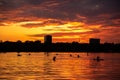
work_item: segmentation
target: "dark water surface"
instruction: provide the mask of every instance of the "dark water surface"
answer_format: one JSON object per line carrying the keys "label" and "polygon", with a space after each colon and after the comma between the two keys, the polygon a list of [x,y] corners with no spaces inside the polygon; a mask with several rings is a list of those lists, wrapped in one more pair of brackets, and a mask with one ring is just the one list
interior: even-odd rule
{"label": "dark water surface", "polygon": [[[29,54],[24,52],[20,53],[23,56],[17,56],[17,53],[13,52],[9,53],[0,53],[0,80],[120,80],[120,53],[89,53],[87,56],[87,53],[65,53],[67,52],[59,53],[58,52],[48,53],[48,54],[43,52],[37,53],[33,53],[35,52]],[[104,61],[100,61],[98,62],[92,59],[96,57],[97,56],[99,56],[104,59]],[[53,61],[53,57],[55,56],[56,57],[55,61]],[[69,55],[72,54],[71,56]],[[79,54],[79,58],[78,56]]]}

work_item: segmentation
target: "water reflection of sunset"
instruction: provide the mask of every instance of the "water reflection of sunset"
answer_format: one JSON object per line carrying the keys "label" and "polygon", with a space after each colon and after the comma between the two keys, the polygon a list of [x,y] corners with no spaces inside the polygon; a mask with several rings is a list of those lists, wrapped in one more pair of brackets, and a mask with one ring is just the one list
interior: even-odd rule
{"label": "water reflection of sunset", "polygon": [[[18,57],[16,52],[12,52],[10,53],[1,53],[0,56],[0,64],[1,62],[0,69],[1,73],[0,74],[0,79],[10,79],[14,80],[29,79],[50,79],[61,80],[59,79],[68,80],[80,80],[78,79],[87,80],[91,80],[95,79],[95,80],[111,79],[119,79],[119,72],[120,74],[119,67],[120,67],[119,62],[120,54],[104,53],[90,53],[88,57],[87,54],[83,52],[84,53],[67,53],[65,52],[57,53],[59,55],[56,55],[56,53],[57,52],[48,53],[48,55],[42,52],[38,53],[39,52],[33,53],[35,52],[31,52],[31,55],[27,55],[30,53],[23,52],[19,53],[23,56]],[[91,59],[95,58],[98,55],[106,60],[99,62],[98,62]],[[57,56],[56,57],[56,61],[53,61],[53,56]],[[80,56],[78,59],[77,55],[81,55]],[[69,55],[72,54],[72,56]]]}

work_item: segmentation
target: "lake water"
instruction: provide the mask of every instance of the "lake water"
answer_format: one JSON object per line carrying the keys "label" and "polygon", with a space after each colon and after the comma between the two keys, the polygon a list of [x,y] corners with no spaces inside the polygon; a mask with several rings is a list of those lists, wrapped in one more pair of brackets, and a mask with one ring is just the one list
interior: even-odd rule
{"label": "lake water", "polygon": [[[87,56],[87,53],[72,53],[60,52],[62,53],[56,52],[48,53],[40,52],[36,53],[34,52],[30,53],[31,55],[28,53],[23,52],[19,53],[23,56],[17,56],[17,53],[13,52],[9,53],[0,53],[0,80],[120,80],[120,53],[89,53]],[[103,61],[96,61],[92,59],[96,57],[97,56],[99,56],[105,60]],[[54,62],[53,57],[56,56],[56,58]],[[78,59],[77,55],[81,56]],[[70,55],[71,53],[71,57]]]}

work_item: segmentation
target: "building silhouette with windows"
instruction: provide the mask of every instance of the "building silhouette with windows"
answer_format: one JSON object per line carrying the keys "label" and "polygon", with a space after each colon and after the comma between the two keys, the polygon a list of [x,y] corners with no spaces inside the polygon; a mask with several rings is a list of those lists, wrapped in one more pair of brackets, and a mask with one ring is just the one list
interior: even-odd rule
{"label": "building silhouette with windows", "polygon": [[52,36],[50,35],[45,35],[44,38],[44,43],[47,44],[51,44],[52,42]]}

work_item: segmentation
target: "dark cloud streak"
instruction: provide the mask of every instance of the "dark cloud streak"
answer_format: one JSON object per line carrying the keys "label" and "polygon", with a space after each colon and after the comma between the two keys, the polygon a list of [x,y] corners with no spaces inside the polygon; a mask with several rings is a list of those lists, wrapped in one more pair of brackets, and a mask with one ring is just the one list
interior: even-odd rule
{"label": "dark cloud streak", "polygon": [[[31,17],[44,18],[48,19],[47,18],[57,19],[66,20],[74,21],[72,20],[79,21],[84,21],[85,19],[84,19],[77,17],[79,15],[85,17],[86,17],[86,22],[87,23],[94,23],[96,21],[101,21],[102,19],[102,17],[98,17],[99,15],[104,14],[109,14],[111,19],[112,19],[112,16],[115,19],[114,17],[119,17],[120,11],[120,0],[88,0],[56,0],[24,0],[0,0],[0,9],[1,15],[8,14],[10,15],[15,14],[11,12],[13,11],[13,12],[21,11],[16,14],[16,17]],[[104,20],[108,20],[108,18],[104,18]],[[9,10],[10,12],[10,13],[8,12]],[[4,12],[4,14],[1,13]],[[10,21],[9,18],[8,20]]]}
{"label": "dark cloud streak", "polygon": [[[33,28],[44,26],[44,25],[55,24],[61,25],[68,21],[73,22],[71,21],[82,22],[88,25],[100,25],[102,26],[99,28],[103,29],[103,31],[95,29],[94,30],[94,26],[93,26],[92,30],[94,31],[85,33],[83,34],[92,34],[99,33],[103,33],[105,34],[101,35],[102,37],[106,34],[107,34],[104,38],[106,37],[106,39],[114,36],[119,38],[118,36],[120,33],[117,33],[120,29],[119,30],[120,24],[120,0],[0,0],[0,25],[4,26],[3,25],[3,23],[11,22],[16,23],[22,22],[33,21],[41,19],[46,19],[47,21],[42,22],[44,23],[36,24],[28,24],[21,26],[24,27],[30,28],[35,27]],[[62,34],[66,35],[70,35],[74,34],[79,35],[83,33],[77,32],[75,33],[62,33],[52,34],[55,36],[58,34],[62,36],[63,36]],[[109,30],[107,30],[111,27],[112,27],[110,30],[113,28],[117,29],[116,34],[115,32],[111,32],[111,34],[109,34]],[[30,35],[33,36],[38,36],[39,38],[39,34],[37,35]],[[76,29],[80,26],[76,27],[73,28]],[[51,20],[49,22],[49,19],[53,19]],[[105,27],[106,31],[104,29]]]}

